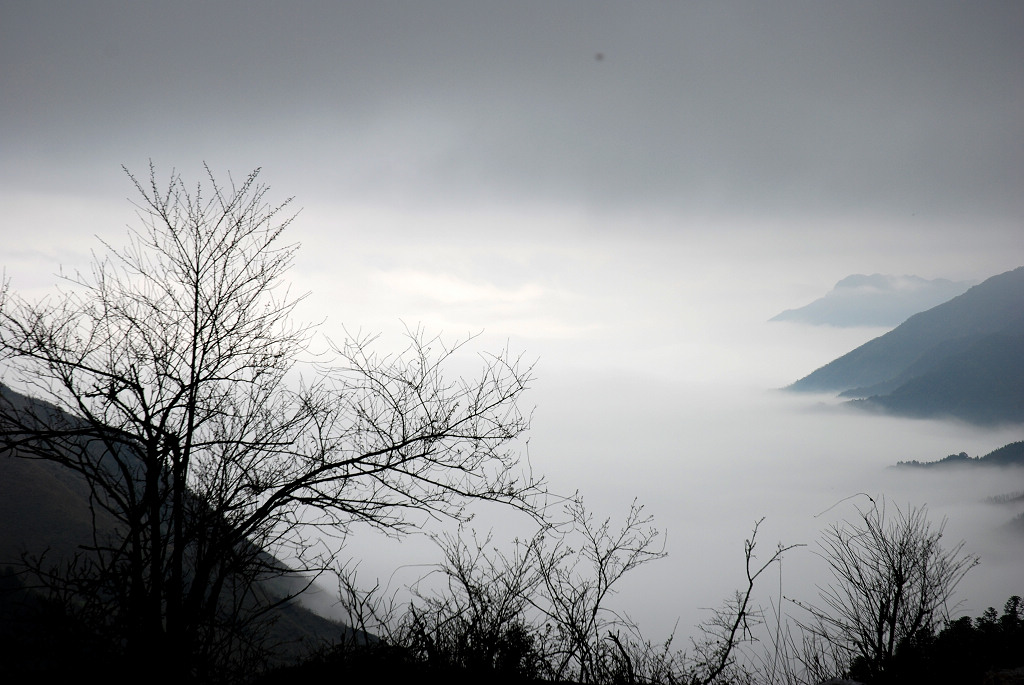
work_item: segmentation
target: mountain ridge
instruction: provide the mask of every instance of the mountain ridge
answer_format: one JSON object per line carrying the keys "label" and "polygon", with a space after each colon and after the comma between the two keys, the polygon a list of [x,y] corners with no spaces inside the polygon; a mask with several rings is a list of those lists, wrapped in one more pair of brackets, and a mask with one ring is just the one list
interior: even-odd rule
{"label": "mountain ridge", "polygon": [[768,320],[774,322],[789,322],[812,325],[842,327],[872,326],[895,327],[914,314],[931,308],[961,294],[975,283],[970,281],[954,281],[942,278],[929,280],[913,275],[896,276],[877,274],[852,274],[842,279],[825,295],[802,307],[785,310]]}
{"label": "mountain ridge", "polygon": [[938,460],[921,462],[916,460],[904,461],[898,461],[892,468],[941,468],[965,465],[987,467],[1024,467],[1024,441],[1016,441],[995,449],[985,455],[977,457],[971,457],[965,452],[950,455]]}
{"label": "mountain ridge", "polygon": [[823,366],[787,387],[788,391],[831,392],[856,400],[855,405],[900,415],[924,417],[950,417],[981,424],[1024,422],[1024,317],[1024,266],[989,278],[947,302],[910,317],[903,324]]}

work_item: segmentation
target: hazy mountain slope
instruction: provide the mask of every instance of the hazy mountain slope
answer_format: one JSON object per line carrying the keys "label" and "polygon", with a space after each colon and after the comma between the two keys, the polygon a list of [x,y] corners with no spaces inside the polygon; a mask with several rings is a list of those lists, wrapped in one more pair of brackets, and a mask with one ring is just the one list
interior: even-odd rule
{"label": "hazy mountain slope", "polygon": [[944,360],[962,354],[987,336],[983,335],[957,338],[940,342],[920,355],[914,362],[897,375],[882,382],[869,386],[852,388],[839,393],[840,397],[861,398],[888,394],[912,379],[924,375],[931,369]]}
{"label": "hazy mountain slope", "polygon": [[969,288],[971,283],[966,281],[956,282],[945,279],[928,280],[915,276],[868,275],[854,274],[839,281],[832,290],[822,297],[800,308],[785,310],[769,321],[788,321],[807,324],[843,327],[864,326],[896,326],[914,314],[931,308],[961,294]]}
{"label": "hazy mountain slope", "polygon": [[[90,492],[84,478],[70,469],[51,461],[21,457],[0,450],[0,569],[19,563],[23,554],[37,557],[45,553],[48,566],[69,559],[92,541],[93,522],[89,499]],[[323,643],[339,640],[350,629],[320,616],[293,601],[274,609],[274,622],[268,634],[276,660],[285,660],[311,651]],[[270,602],[306,584],[299,578],[280,577],[266,580],[256,590]],[[4,399],[17,403],[29,403],[34,401],[0,385],[0,392]],[[101,532],[112,529],[112,523],[106,523],[102,512],[97,513]]]}
{"label": "hazy mountain slope", "polygon": [[791,390],[806,391],[836,392],[859,389],[858,396],[866,396],[865,390],[895,390],[913,378],[923,376],[944,360],[956,357],[968,349],[984,350],[977,346],[981,340],[997,332],[1011,335],[1024,335],[1024,266],[989,279],[947,302],[913,316],[893,330],[863,345],[822,367],[790,386]]}
{"label": "hazy mountain slope", "polygon": [[912,378],[888,394],[872,396],[855,402],[883,409],[894,414],[922,417],[936,417],[949,416],[981,424],[989,424],[1024,421],[1024,336],[995,334],[982,338],[960,353],[940,360],[920,376]]}

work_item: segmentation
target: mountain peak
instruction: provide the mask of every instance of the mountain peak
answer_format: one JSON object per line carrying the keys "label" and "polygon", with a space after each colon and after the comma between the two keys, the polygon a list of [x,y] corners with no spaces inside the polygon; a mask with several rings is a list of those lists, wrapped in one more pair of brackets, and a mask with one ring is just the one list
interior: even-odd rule
{"label": "mountain peak", "polygon": [[946,279],[926,279],[912,275],[896,276],[877,274],[852,274],[838,281],[833,289],[822,297],[803,307],[784,311],[769,320],[841,327],[868,326],[896,326],[914,314],[931,308],[963,293],[973,284],[968,281],[953,281]]}

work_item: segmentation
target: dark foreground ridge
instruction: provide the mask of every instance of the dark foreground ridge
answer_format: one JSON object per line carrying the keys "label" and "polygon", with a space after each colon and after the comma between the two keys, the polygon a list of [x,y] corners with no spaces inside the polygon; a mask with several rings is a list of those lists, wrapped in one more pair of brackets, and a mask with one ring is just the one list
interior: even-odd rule
{"label": "dark foreground ridge", "polygon": [[[83,475],[52,461],[28,457],[10,449],[0,452],[0,630],[0,641],[5,647],[0,659],[7,673],[37,673],[74,675],[93,671],[102,672],[122,658],[118,641],[101,634],[63,598],[38,585],[37,571],[58,573],[89,560],[95,539],[115,533],[115,520],[96,511],[90,501],[91,491]],[[312,612],[293,600],[279,603],[281,598],[292,596],[306,584],[302,579],[284,576],[262,580],[255,595],[266,604],[269,614],[265,639],[271,647],[266,654],[270,664],[291,663],[351,634],[351,629]],[[19,394],[0,383],[0,401],[43,407],[46,412],[61,413],[57,408]]]}

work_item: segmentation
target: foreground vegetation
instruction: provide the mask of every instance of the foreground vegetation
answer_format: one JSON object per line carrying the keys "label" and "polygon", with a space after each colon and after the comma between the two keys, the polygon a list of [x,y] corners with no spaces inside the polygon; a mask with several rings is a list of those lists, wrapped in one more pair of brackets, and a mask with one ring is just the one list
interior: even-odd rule
{"label": "foreground vegetation", "polygon": [[577,503],[569,507],[573,526],[518,545],[511,557],[489,547],[490,539],[470,544],[463,538],[447,537],[438,541],[444,555],[433,592],[416,591],[409,602],[398,605],[376,587],[365,591],[352,573],[342,575],[342,597],[351,619],[377,637],[368,641],[354,636],[300,666],[274,675],[297,673],[313,677],[337,671],[414,673],[441,675],[455,682],[567,682],[603,685],[630,683],[657,685],[767,683],[806,685],[844,678],[867,684],[992,682],[994,674],[1024,666],[1024,602],[1016,595],[1007,600],[1001,617],[991,607],[980,618],[953,618],[949,612],[959,582],[979,561],[962,550],[963,543],[942,545],[944,523],[932,524],[924,507],[904,509],[873,499],[852,519],[829,527],[817,547],[832,569],[832,582],[821,589],[817,602],[786,599],[787,611],[776,613],[771,624],[753,601],[754,582],[791,547],[778,546],[764,562],[756,562],[757,525],[744,547],[748,584],[714,612],[689,645],[676,645],[674,637],[651,643],[625,614],[611,611],[604,602],[624,573],[661,555],[651,544],[658,538],[635,506],[621,528],[595,523]]}
{"label": "foreground vegetation", "polygon": [[[931,685],[980,685],[990,683],[1017,683],[1024,679],[1024,601],[1016,595],[1007,599],[1001,615],[991,606],[979,618],[964,617],[945,621],[939,630],[927,629],[900,644],[893,659],[882,672],[873,674],[863,660],[856,658],[840,676],[868,685],[927,683]],[[341,674],[355,678],[379,678],[389,682],[405,682],[413,679],[459,683],[521,683],[558,682],[545,676],[544,635],[516,629],[497,634],[489,647],[497,658],[489,662],[465,662],[465,651],[454,647],[448,651],[425,651],[415,641],[405,644],[384,640],[363,644],[344,642],[298,665],[272,671],[258,681],[263,684],[327,679]],[[702,681],[662,660],[660,651],[654,655],[659,668],[638,673],[627,660],[613,661],[611,670],[584,682],[608,684],[690,684]],[[791,670],[785,672],[737,666],[714,681],[721,683],[810,683],[823,682]],[[649,669],[652,661],[642,662]],[[486,651],[479,643],[475,649]]]}

